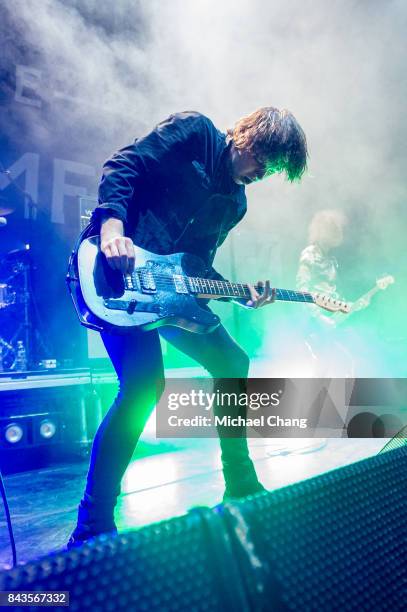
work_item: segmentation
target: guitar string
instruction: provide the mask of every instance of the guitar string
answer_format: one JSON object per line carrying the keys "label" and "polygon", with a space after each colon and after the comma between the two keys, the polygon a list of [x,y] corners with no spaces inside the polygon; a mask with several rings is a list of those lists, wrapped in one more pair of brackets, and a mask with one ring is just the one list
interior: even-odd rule
{"label": "guitar string", "polygon": [[[232,289],[222,288],[225,292],[220,292],[219,287],[214,290],[209,287],[199,287],[197,286],[192,288],[193,293],[211,294],[221,297],[245,297],[250,298],[251,296],[249,290],[241,290],[237,291]],[[292,290],[276,289],[276,299],[283,301],[288,301],[308,303],[314,303],[314,298],[311,294],[300,293],[294,294]],[[170,281],[161,282],[159,284],[158,289],[173,289],[175,284]],[[263,287],[257,287],[260,289]],[[215,290],[219,290],[219,293]]]}
{"label": "guitar string", "polygon": [[[206,283],[221,283],[221,287],[227,287],[238,286],[244,289],[248,288],[248,283],[237,283],[230,281],[213,279],[209,279],[202,277],[195,277],[183,276],[182,279],[183,281],[187,282],[191,280],[197,283],[201,282]],[[161,283],[165,282],[170,285],[174,285],[174,281],[165,274],[159,273],[161,274],[153,274],[153,278],[160,281]],[[297,295],[310,296],[310,292],[301,292],[296,290],[275,288],[277,291],[281,291],[293,293]],[[252,285],[257,289],[261,289],[265,286],[256,284],[257,285]]]}
{"label": "guitar string", "polygon": [[[217,283],[221,283],[221,286],[226,288],[230,286],[231,287],[234,285],[239,286],[245,290],[249,289],[247,283],[240,283],[224,280],[210,279],[203,277],[195,277],[189,276],[175,275],[176,276],[181,276],[181,279],[186,282],[192,280],[197,283],[202,282]],[[147,272],[151,272],[153,274],[153,278],[159,280],[172,286],[174,285],[174,281],[167,274],[163,273],[155,273],[151,271],[147,270]],[[275,288],[278,292],[285,292],[301,296],[312,297],[311,292],[302,292],[294,290],[289,289]],[[263,285],[256,284],[252,285],[257,289],[264,289]],[[133,277],[135,273],[131,275],[124,275]]]}
{"label": "guitar string", "polygon": [[[183,280],[188,279],[198,279],[195,283],[203,282],[222,283],[221,287],[215,285],[216,290],[225,289],[228,293],[227,297],[251,297],[247,284],[239,283],[233,283],[233,285],[239,285],[237,292],[233,289],[231,281],[220,281],[195,277],[183,277]],[[308,292],[300,292],[293,290],[275,288],[276,294],[276,299],[287,301],[294,301],[308,303],[313,303],[315,298]],[[159,280],[160,288],[174,288],[175,284],[173,280],[169,279],[165,274],[154,274],[154,279]],[[194,292],[199,293],[199,289],[208,289],[209,294],[211,291],[211,287],[201,288],[203,287],[193,287]],[[260,285],[253,285],[257,289],[264,289],[264,287]],[[223,293],[217,293],[214,295],[225,296],[227,295]]]}
{"label": "guitar string", "polygon": [[[250,298],[251,294],[247,283],[235,283],[231,281],[223,280],[210,279],[203,277],[196,277],[181,275],[176,275],[187,283],[192,280],[195,284],[202,283],[210,283],[214,284],[217,291],[224,290],[228,293],[211,293],[214,295],[228,297],[235,297]],[[289,289],[271,288],[275,289],[276,299],[283,301],[287,301],[309,303],[315,303],[315,297],[309,292],[301,292]],[[169,274],[157,272],[144,268],[140,268],[130,275],[133,280],[137,272],[145,272],[153,274],[153,278],[160,281],[160,285],[164,288],[167,286],[173,288],[175,283],[173,279],[169,278]],[[254,289],[259,290],[264,289],[264,285],[254,284]],[[203,288],[199,287],[191,287],[197,293]],[[210,286],[203,289],[209,289],[208,293],[212,292]]]}

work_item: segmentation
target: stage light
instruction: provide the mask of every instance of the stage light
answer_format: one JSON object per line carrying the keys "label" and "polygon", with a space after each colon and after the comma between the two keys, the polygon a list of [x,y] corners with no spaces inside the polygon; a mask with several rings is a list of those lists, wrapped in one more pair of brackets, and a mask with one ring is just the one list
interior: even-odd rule
{"label": "stage light", "polygon": [[43,419],[40,424],[39,429],[40,436],[47,440],[53,437],[56,433],[57,428],[55,423],[52,420],[48,419]]}
{"label": "stage light", "polygon": [[6,427],[4,431],[4,436],[7,442],[11,444],[16,444],[18,443],[23,439],[24,431],[22,427],[16,423],[9,423]]}

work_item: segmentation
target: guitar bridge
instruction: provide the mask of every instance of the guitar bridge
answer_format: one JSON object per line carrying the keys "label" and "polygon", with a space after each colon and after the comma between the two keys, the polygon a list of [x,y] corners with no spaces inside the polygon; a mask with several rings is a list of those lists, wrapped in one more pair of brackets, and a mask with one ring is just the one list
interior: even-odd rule
{"label": "guitar bridge", "polygon": [[160,313],[160,305],[152,301],[145,301],[129,300],[131,301],[116,299],[106,299],[103,303],[105,307],[111,310],[118,310],[127,312],[128,314],[132,314],[136,312],[145,312]]}
{"label": "guitar bridge", "polygon": [[126,301],[128,300],[112,299],[105,299],[103,303],[106,308],[113,310],[119,310],[126,311],[128,310],[131,303],[132,302]]}

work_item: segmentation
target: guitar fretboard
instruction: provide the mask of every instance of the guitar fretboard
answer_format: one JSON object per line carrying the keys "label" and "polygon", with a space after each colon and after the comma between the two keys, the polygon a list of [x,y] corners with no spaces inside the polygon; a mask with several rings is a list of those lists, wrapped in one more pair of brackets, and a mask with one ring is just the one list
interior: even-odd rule
{"label": "guitar fretboard", "polygon": [[[247,284],[238,283],[194,277],[184,277],[186,283],[189,289],[193,293],[198,294],[218,296],[233,298],[242,298],[251,299],[250,291]],[[283,301],[314,303],[314,299],[309,292],[301,292],[287,289],[275,288],[275,299]],[[263,290],[263,287],[255,285],[260,294]]]}

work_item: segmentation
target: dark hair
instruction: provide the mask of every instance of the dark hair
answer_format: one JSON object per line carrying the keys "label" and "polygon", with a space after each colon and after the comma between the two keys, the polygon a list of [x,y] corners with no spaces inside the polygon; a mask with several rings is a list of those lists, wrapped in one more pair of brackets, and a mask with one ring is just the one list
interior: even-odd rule
{"label": "dark hair", "polygon": [[254,154],[258,160],[264,163],[266,167],[266,175],[284,171],[288,180],[292,182],[301,178],[306,169],[307,163],[307,143],[305,134],[292,113],[285,109],[279,110],[273,107],[263,107],[251,114],[240,119],[233,128],[228,130],[228,134],[232,137],[236,148],[248,150]]}

